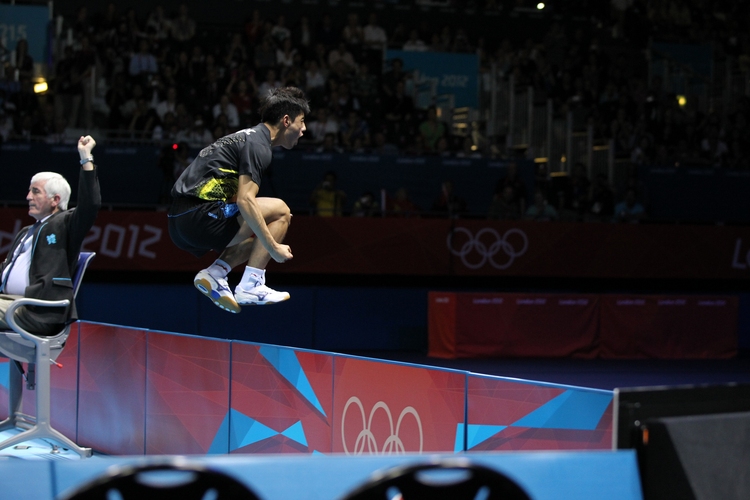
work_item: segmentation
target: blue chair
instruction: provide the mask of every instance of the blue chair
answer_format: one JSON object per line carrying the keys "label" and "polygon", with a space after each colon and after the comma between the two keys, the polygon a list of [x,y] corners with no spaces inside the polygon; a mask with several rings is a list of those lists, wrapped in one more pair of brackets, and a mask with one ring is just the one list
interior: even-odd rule
{"label": "blue chair", "polygon": [[109,500],[114,498],[124,500],[170,499],[181,500],[260,500],[259,496],[251,489],[238,480],[225,473],[212,469],[202,464],[189,462],[183,457],[176,457],[136,464],[110,467],[103,475],[59,497],[60,500]]}
{"label": "blue chair", "polygon": [[427,462],[401,466],[376,473],[372,479],[345,496],[341,500],[389,500],[397,498],[401,500],[531,500],[530,496],[515,482],[500,472],[472,462],[467,458],[433,459]]}
{"label": "blue chair", "polygon": [[[92,456],[91,448],[82,448],[51,426],[51,377],[50,368],[62,351],[69,335],[71,325],[67,324],[60,333],[53,336],[43,337],[35,335],[23,329],[15,322],[14,312],[21,306],[66,307],[70,304],[68,300],[52,301],[28,298],[22,298],[14,301],[6,312],[6,321],[12,330],[0,330],[0,353],[12,360],[9,364],[9,417],[0,423],[0,431],[19,428],[24,430],[20,433],[0,442],[0,450],[34,439],[50,439],[77,453],[83,458]],[[36,390],[36,416],[26,415],[21,412],[23,393],[23,372],[21,363],[28,363],[27,378],[27,388]],[[74,298],[77,294],[84,274],[95,252],[80,252],[72,280]]]}

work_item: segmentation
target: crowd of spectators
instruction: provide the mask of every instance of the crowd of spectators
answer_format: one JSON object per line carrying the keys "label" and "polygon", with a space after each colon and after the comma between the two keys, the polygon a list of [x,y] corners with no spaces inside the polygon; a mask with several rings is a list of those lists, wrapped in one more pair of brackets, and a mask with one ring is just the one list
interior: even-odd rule
{"label": "crowd of spectators", "polygon": [[[458,136],[433,107],[418,110],[411,92],[414,84],[398,59],[384,69],[384,50],[389,49],[478,53],[484,91],[491,66],[504,81],[512,75],[518,88],[533,86],[537,100],[552,99],[557,114],[573,111],[592,127],[597,139],[613,139],[616,157],[628,159],[635,165],[648,164],[750,168],[746,140],[750,103],[744,98],[723,109],[715,107],[702,111],[691,103],[682,107],[658,77],[649,78],[644,50],[649,39],[691,43],[711,43],[717,56],[731,56],[748,66],[750,39],[740,28],[749,11],[740,1],[613,0],[610,5],[604,2],[562,2],[556,7],[590,15],[585,29],[554,21],[546,31],[515,41],[493,33],[477,33],[446,20],[440,26],[403,18],[384,24],[377,11],[350,12],[342,23],[323,10],[313,15],[302,11],[270,16],[258,6],[241,25],[228,23],[219,36],[215,30],[208,37],[185,3],[172,13],[157,4],[149,12],[121,11],[114,2],[95,10],[82,6],[73,17],[65,21],[47,95],[41,98],[33,92],[31,59],[23,39],[15,49],[14,68],[6,61],[4,77],[18,79],[18,92],[0,94],[0,136],[4,140],[30,140],[37,137],[52,143],[74,140],[66,130],[101,128],[113,139],[156,142],[198,149],[226,133],[258,123],[260,103],[271,88],[292,85],[305,89],[313,109],[301,147],[323,152],[372,152],[382,154],[431,155],[467,157],[508,156],[502,137],[487,141],[480,133]],[[582,198],[566,188],[561,206],[558,192],[540,191],[546,205],[581,212]],[[509,8],[506,1],[415,2],[496,11]],[[565,216],[560,208],[555,215],[535,203],[518,207],[519,217],[556,218]],[[509,195],[498,190],[492,209],[502,211],[502,200]],[[585,211],[597,204],[589,185]],[[529,8],[531,3],[520,0],[509,7]]]}

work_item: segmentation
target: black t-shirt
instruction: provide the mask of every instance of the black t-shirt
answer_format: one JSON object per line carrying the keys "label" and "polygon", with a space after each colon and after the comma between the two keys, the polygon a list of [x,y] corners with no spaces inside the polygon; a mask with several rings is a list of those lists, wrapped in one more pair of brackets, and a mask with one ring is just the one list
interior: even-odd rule
{"label": "black t-shirt", "polygon": [[264,124],[224,136],[202,150],[197,157],[178,178],[172,190],[173,197],[190,196],[209,201],[234,201],[238,190],[238,180],[240,175],[249,175],[253,182],[260,186],[263,173],[271,163],[272,153],[270,131]]}

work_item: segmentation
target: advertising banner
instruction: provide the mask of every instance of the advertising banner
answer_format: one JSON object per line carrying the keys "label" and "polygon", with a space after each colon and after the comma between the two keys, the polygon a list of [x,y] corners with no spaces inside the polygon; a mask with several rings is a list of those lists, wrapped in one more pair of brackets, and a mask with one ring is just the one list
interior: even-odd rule
{"label": "advertising banner", "polygon": [[478,87],[479,59],[476,54],[429,52],[394,50],[388,50],[386,54],[386,60],[401,59],[403,62],[403,67],[406,72],[413,72],[415,85],[419,87],[424,86],[432,88],[436,96],[448,95],[453,96],[453,103],[455,107],[467,107],[476,108],[478,104]]}
{"label": "advertising banner", "polygon": [[0,8],[0,41],[5,48],[15,51],[18,40],[27,39],[29,46],[29,54],[36,63],[44,62],[47,43],[47,30],[50,14],[48,6],[40,6],[12,5],[2,4]]}
{"label": "advertising banner", "polygon": [[675,359],[698,358],[731,358],[737,355],[738,339],[737,335],[739,298],[735,296],[665,296],[625,295],[601,295],[601,356],[605,358],[654,358]]}
{"label": "advertising banner", "polygon": [[429,355],[437,357],[569,357],[594,358],[598,355],[597,339],[599,318],[598,297],[593,295],[454,293],[431,292],[429,296]]}
{"label": "advertising banner", "polygon": [[[270,263],[269,269],[283,273],[430,276],[521,276],[536,277],[741,280],[750,278],[750,226],[717,226],[551,223],[528,221],[453,220],[432,218],[377,218],[295,216],[284,243],[291,246],[295,258],[283,264]],[[98,252],[91,269],[125,271],[195,271],[210,264],[217,257],[213,252],[200,259],[174,246],[168,234],[166,213],[162,211],[102,211],[84,242],[84,250]],[[0,255],[6,255],[15,234],[24,226],[33,223],[26,209],[0,208]]]}

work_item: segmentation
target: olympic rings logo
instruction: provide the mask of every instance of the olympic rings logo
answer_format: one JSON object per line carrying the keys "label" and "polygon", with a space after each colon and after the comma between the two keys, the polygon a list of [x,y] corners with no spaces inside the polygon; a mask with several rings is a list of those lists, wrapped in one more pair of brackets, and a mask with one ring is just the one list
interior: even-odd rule
{"label": "olympic rings logo", "polygon": [[[485,265],[488,261],[494,268],[502,270],[511,266],[516,259],[524,254],[528,248],[528,238],[522,230],[515,228],[507,230],[502,237],[493,228],[483,228],[474,237],[469,229],[460,226],[449,233],[447,239],[447,245],[452,254],[460,257],[464,265],[470,269],[478,269]],[[459,249],[454,249],[454,235],[457,233],[465,234],[468,239]],[[510,243],[509,238],[513,235],[518,235],[522,243],[520,249],[516,249],[514,245]],[[502,251],[507,257],[507,261],[499,263],[495,260],[495,256]],[[477,262],[470,261],[467,257],[475,251],[480,257]],[[489,235],[485,238],[493,242],[488,245],[483,241],[483,235]]]}
{"label": "olympic rings logo", "polygon": [[[398,418],[395,428],[391,412],[387,404],[382,401],[376,403],[371,410],[368,418],[365,417],[365,410],[359,398],[351,396],[344,407],[341,423],[341,433],[344,452],[348,455],[376,454],[402,454],[406,452],[403,442],[399,436],[402,422],[407,415],[413,416],[419,431],[419,453],[423,452],[423,432],[420,418],[416,410],[410,406],[403,409]],[[352,451],[347,446],[345,427],[347,411],[351,405],[355,405],[359,408],[362,419],[362,429],[358,434]],[[373,418],[378,410],[382,410],[388,418],[390,433],[380,447],[372,431]]]}

